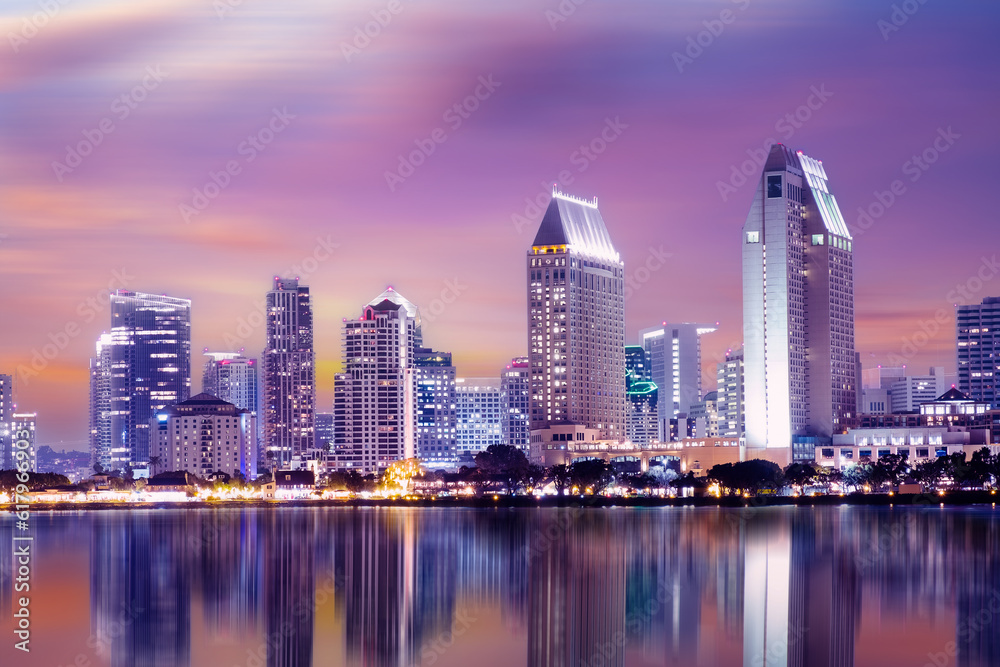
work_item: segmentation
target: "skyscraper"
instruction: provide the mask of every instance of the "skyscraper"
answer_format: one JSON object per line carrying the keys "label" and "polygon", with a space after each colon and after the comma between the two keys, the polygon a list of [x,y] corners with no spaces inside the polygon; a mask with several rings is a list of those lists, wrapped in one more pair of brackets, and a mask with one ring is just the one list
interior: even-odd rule
{"label": "skyscraper", "polygon": [[626,366],[627,422],[627,435],[630,442],[642,446],[648,446],[651,442],[659,440],[658,397],[658,387],[652,380],[649,354],[642,346],[625,346]]}
{"label": "skyscraper", "polygon": [[456,443],[456,397],[455,390],[456,376],[451,353],[435,351],[429,348],[417,347],[414,352],[414,360],[415,440],[416,454],[428,468],[452,467],[457,463]]}
{"label": "skyscraper", "polygon": [[315,376],[313,341],[313,321],[309,287],[299,285],[299,280],[274,277],[272,290],[266,294],[266,343],[262,355],[264,398],[262,407],[264,423],[263,464],[287,468],[294,457],[302,455],[314,446]]}
{"label": "skyscraper", "polygon": [[11,429],[11,422],[14,405],[13,400],[13,379],[11,375],[0,374],[0,470],[8,470],[12,468],[11,448],[12,444]]}
{"label": "skyscraper", "polygon": [[527,357],[515,357],[501,373],[501,386],[504,414],[502,424],[503,443],[522,449],[527,455],[530,433],[530,365]]}
{"label": "skyscraper", "polygon": [[[845,428],[856,411],[856,361],[854,342],[853,240],[828,183],[823,163],[779,144],[772,146],[743,229],[742,244],[743,267],[746,439],[749,449],[772,448],[790,453],[795,437],[827,437]],[[793,456],[812,458],[809,446]]]}
{"label": "skyscraper", "polygon": [[645,329],[640,332],[643,348],[650,354],[651,381],[655,383],[658,389],[659,438],[667,442],[670,420],[689,416],[693,404],[702,399],[701,336],[717,330],[717,324],[675,323],[662,322],[661,326]]}
{"label": "skyscraper", "polygon": [[717,364],[717,405],[719,420],[719,437],[732,437],[741,438],[745,436],[744,360],[742,347],[735,351],[731,351],[726,354],[725,361]]}
{"label": "skyscraper", "polygon": [[531,373],[531,427],[533,431],[558,423],[578,423],[597,429],[604,439],[621,440],[625,439],[624,282],[624,264],[614,246],[595,200],[587,201],[555,191],[527,255],[528,309],[528,344]]}
{"label": "skyscraper", "polygon": [[96,344],[96,353],[90,362],[90,427],[89,431],[90,441],[91,467],[107,471],[115,470],[111,460],[119,460],[126,456],[124,446],[119,441],[116,453],[112,454],[111,419],[111,391],[112,363],[111,359],[112,339],[111,334],[103,333]]}
{"label": "skyscraper", "polygon": [[345,320],[343,330],[344,372],[335,377],[334,423],[336,459],[338,467],[354,469],[369,473],[383,469],[396,460],[413,457],[415,453],[414,436],[415,423],[413,385],[414,351],[421,343],[419,311],[412,304],[390,287],[364,307],[360,319]]}
{"label": "skyscraper", "polygon": [[210,352],[206,350],[204,356],[209,357],[205,363],[202,382],[202,391],[256,415],[258,412],[260,399],[258,387],[257,360],[246,357],[239,353],[217,352]]}
{"label": "skyscraper", "polygon": [[[129,467],[141,475],[148,472],[150,449],[150,423],[156,411],[189,398],[191,384],[190,351],[190,301],[163,295],[154,295],[119,289],[111,297],[111,322],[109,358],[110,374],[106,404],[109,410],[110,454],[107,467],[111,470],[124,470]],[[102,336],[98,351],[101,356],[106,339]],[[98,397],[98,404],[105,404],[104,397]]]}
{"label": "skyscraper", "polygon": [[998,391],[998,380],[1000,373],[1000,297],[986,297],[981,304],[959,305],[956,312],[958,388],[973,399],[990,403],[993,409],[1000,409],[1000,391]]}

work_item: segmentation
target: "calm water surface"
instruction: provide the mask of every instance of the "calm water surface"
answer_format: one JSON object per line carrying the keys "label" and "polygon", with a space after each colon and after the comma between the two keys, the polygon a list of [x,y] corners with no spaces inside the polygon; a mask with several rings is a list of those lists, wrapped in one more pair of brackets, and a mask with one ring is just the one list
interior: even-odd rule
{"label": "calm water surface", "polygon": [[982,667],[1000,665],[1000,515],[995,508],[934,508],[781,508],[734,510],[708,508],[507,510],[358,508],[99,511],[32,515],[31,654],[13,649],[14,568],[10,545],[15,523],[9,514],[0,519],[0,666],[306,666],[310,665],[482,667],[509,665],[585,667],[733,665],[737,666]]}

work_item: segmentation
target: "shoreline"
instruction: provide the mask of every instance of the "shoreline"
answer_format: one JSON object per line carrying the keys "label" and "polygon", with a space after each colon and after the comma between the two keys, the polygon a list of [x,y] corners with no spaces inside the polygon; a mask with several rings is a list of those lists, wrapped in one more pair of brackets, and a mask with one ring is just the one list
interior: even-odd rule
{"label": "shoreline", "polygon": [[[309,500],[246,500],[132,503],[120,502],[69,502],[31,503],[27,509],[32,514],[44,512],[74,512],[96,510],[225,509],[251,508],[255,509],[365,507],[505,509],[588,508],[597,509],[614,508],[715,507],[728,509],[774,507],[872,506],[876,507],[985,506],[995,507],[998,496],[986,491],[952,491],[941,495],[934,493],[914,494],[876,495],[854,494],[850,495],[780,496],[675,498],[549,497],[538,499],[533,497],[513,496],[466,498]],[[0,512],[15,512],[15,503],[0,504]]]}

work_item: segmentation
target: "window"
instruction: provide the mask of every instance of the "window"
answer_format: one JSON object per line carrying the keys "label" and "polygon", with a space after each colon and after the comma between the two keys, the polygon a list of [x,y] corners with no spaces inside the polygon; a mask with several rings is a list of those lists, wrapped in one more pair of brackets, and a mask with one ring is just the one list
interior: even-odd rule
{"label": "window", "polygon": [[780,174],[776,174],[767,176],[767,198],[782,198],[782,178]]}
{"label": "window", "polygon": [[928,448],[917,448],[916,451],[916,456],[919,458],[927,458],[928,456]]}
{"label": "window", "polygon": [[864,459],[871,459],[871,450],[869,449],[863,449],[859,451],[859,458]]}
{"label": "window", "polygon": [[821,451],[821,456],[828,459],[834,457],[834,450],[831,448],[823,448]]}
{"label": "window", "polygon": [[759,231],[748,231],[746,234],[746,241],[748,244],[753,243],[760,243],[760,235]]}
{"label": "window", "polygon": [[841,456],[843,459],[852,460],[853,458],[853,450],[849,449],[841,449]]}
{"label": "window", "polygon": [[811,238],[811,242],[813,246],[819,246],[824,245],[825,238],[825,234],[813,234]]}
{"label": "window", "polygon": [[881,449],[878,451],[878,455],[879,459],[891,455],[891,450],[887,449]]}

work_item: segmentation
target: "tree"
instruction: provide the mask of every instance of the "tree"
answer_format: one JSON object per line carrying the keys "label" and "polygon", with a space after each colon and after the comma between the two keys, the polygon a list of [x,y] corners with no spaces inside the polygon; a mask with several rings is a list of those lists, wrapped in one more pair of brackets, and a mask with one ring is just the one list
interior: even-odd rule
{"label": "tree", "polygon": [[155,474],[159,465],[160,465],[162,461],[161,457],[157,456],[151,456],[150,461],[151,471]]}
{"label": "tree", "polygon": [[478,453],[475,458],[476,465],[488,476],[499,479],[505,482],[508,494],[513,495],[517,487],[527,479],[529,470],[529,463],[523,451],[514,446],[502,445],[491,445],[485,450]]}
{"label": "tree", "polygon": [[855,491],[859,491],[866,485],[872,484],[872,465],[869,463],[859,463],[847,468],[843,472],[843,484],[848,487],[853,487]]}
{"label": "tree", "polygon": [[615,480],[611,466],[607,462],[600,459],[589,459],[574,462],[570,469],[571,483],[583,492],[588,491],[596,496]]}
{"label": "tree", "polygon": [[709,470],[708,478],[715,481],[729,493],[750,493],[755,494],[764,489],[777,489],[784,485],[784,478],[780,467],[773,462],[757,459],[753,459],[745,462],[719,464]]}
{"label": "tree", "polygon": [[562,496],[565,489],[569,486],[570,478],[570,467],[564,464],[558,464],[553,466],[550,473],[551,478],[559,496]]}
{"label": "tree", "polygon": [[807,485],[815,480],[817,476],[816,470],[811,466],[807,464],[793,463],[786,468],[784,472],[785,480],[790,484],[800,488]]}
{"label": "tree", "polygon": [[880,457],[876,463],[872,466],[870,480],[873,487],[880,488],[888,484],[889,486],[894,487],[898,486],[909,470],[909,466],[907,458],[901,454],[891,454]]}

